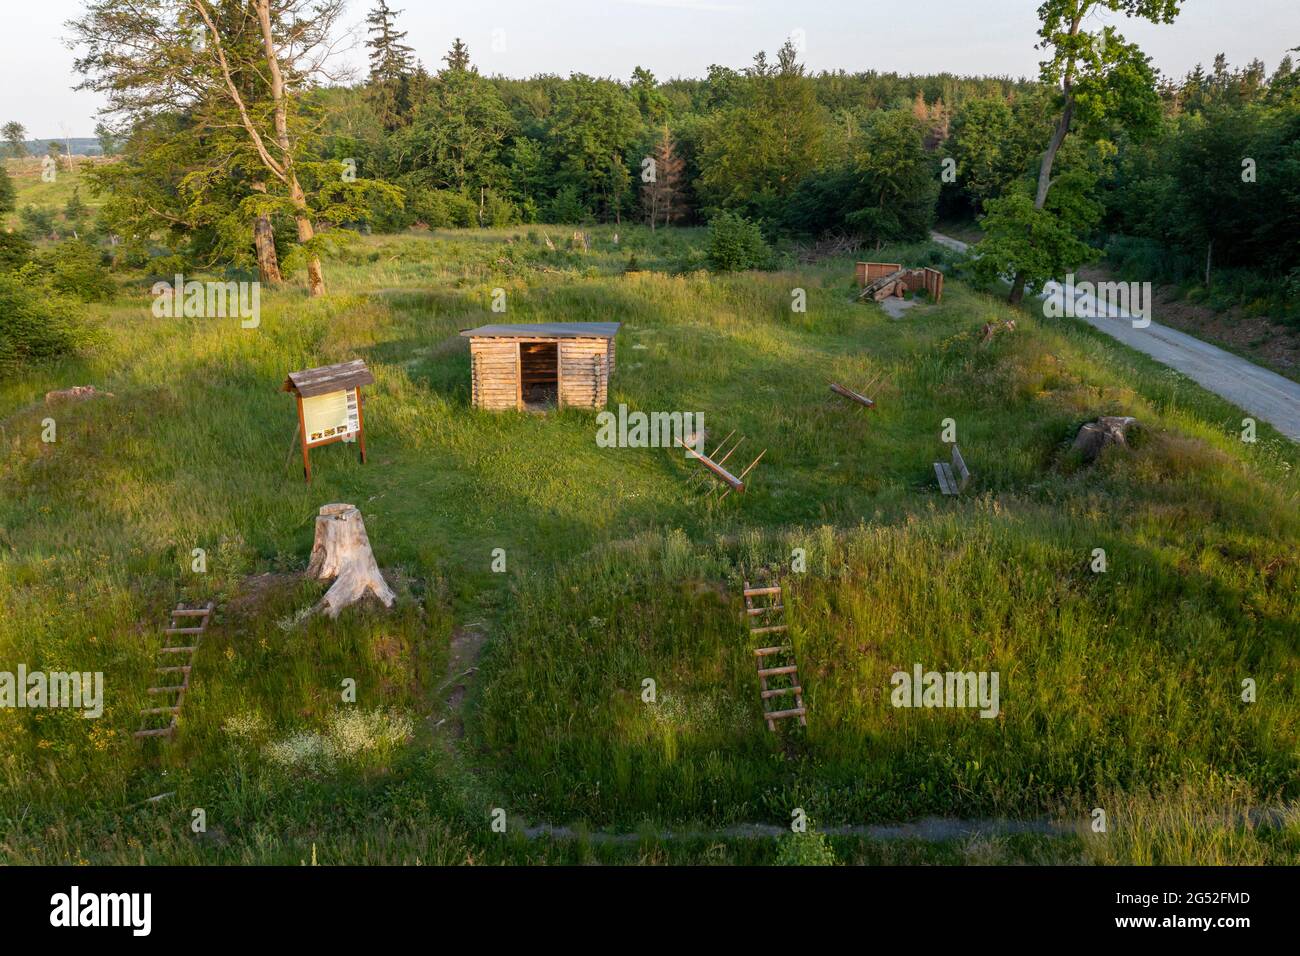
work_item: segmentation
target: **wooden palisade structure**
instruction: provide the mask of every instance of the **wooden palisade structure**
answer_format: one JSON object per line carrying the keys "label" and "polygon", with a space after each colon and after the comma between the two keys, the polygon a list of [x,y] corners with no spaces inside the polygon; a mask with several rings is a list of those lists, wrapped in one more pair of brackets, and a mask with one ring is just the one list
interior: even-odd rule
{"label": "wooden palisade structure", "polygon": [[608,400],[609,378],[615,367],[615,339],[621,322],[575,322],[561,323],[488,325],[460,331],[470,341],[472,400],[473,407],[490,410],[543,411],[552,407],[604,408]]}
{"label": "wooden palisade structure", "polygon": [[858,299],[869,298],[878,301],[893,296],[902,297],[906,292],[925,291],[936,304],[942,299],[944,277],[941,271],[927,267],[909,269],[895,263],[857,262],[855,277],[857,285],[863,290],[858,294]]}
{"label": "wooden palisade structure", "polygon": [[362,359],[290,373],[280,389],[297,397],[298,422],[297,433],[300,439],[305,480],[311,482],[310,449],[340,441],[357,440],[359,447],[361,463],[366,461],[361,386],[374,383],[374,378]]}
{"label": "wooden palisade structure", "polygon": [[[201,608],[188,608],[179,604],[171,613],[171,624],[164,632],[164,643],[159,652],[159,666],[154,671],[161,675],[179,675],[180,683],[167,683],[165,678],[160,679],[158,686],[148,687],[148,694],[160,697],[161,706],[141,710],[142,726],[132,735],[138,739],[153,737],[172,738],[179,722],[179,716],[190,683],[194,654],[207,627],[214,607],[211,601]],[[152,726],[161,717],[165,723],[161,726]]]}
{"label": "wooden palisade structure", "polygon": [[[798,717],[800,725],[807,726],[806,713],[793,646],[788,635],[788,626],[783,619],[785,609],[780,586],[752,587],[746,580],[743,591],[746,618],[750,635],[761,635],[760,644],[773,640],[766,635],[782,635],[774,640],[785,642],[754,648],[763,714],[769,730],[775,731],[777,720]],[[755,604],[755,597],[767,598],[767,604]]]}

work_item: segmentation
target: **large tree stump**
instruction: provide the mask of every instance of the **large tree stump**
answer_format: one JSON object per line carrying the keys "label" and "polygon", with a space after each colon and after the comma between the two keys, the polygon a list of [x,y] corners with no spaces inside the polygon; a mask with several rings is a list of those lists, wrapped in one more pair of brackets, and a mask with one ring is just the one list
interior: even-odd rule
{"label": "large tree stump", "polygon": [[1072,447],[1080,452],[1085,462],[1090,464],[1096,461],[1103,449],[1111,445],[1127,446],[1127,434],[1130,428],[1137,424],[1136,418],[1125,416],[1102,416],[1097,421],[1084,424],[1080,429]]}
{"label": "large tree stump", "polygon": [[395,602],[395,595],[383,579],[373,555],[360,511],[353,505],[342,503],[323,505],[316,520],[314,543],[307,571],[307,576],[321,580],[335,580],[316,607],[316,611],[325,610],[331,618],[336,618],[342,609],[360,601],[368,594],[373,594],[388,608]]}

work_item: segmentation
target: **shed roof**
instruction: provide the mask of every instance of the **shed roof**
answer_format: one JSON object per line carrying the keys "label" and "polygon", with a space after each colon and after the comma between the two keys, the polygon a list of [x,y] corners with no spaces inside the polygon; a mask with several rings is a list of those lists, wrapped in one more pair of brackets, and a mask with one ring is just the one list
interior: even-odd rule
{"label": "shed roof", "polygon": [[282,386],[282,391],[295,393],[304,398],[370,384],[376,380],[362,359],[355,359],[344,363],[292,372]]}
{"label": "shed roof", "polygon": [[460,331],[461,336],[469,337],[534,338],[585,338],[596,337],[608,339],[614,338],[621,326],[620,322],[563,322],[557,323],[487,325]]}

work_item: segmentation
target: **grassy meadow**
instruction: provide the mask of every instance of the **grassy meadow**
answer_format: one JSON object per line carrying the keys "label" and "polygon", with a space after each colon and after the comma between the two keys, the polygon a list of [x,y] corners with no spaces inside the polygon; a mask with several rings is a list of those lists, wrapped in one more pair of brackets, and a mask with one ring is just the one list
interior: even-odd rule
{"label": "grassy meadow", "polygon": [[[934,844],[878,842],[849,831],[828,839],[841,862],[1300,862],[1300,453],[1263,423],[1256,444],[1240,441],[1240,410],[1078,322],[1049,321],[973,290],[936,246],[887,247],[867,257],[949,270],[943,303],[918,303],[899,319],[853,299],[851,259],[724,276],[695,270],[702,230],[595,227],[590,252],[569,248],[568,230],[540,226],[363,237],[326,262],[327,297],[263,290],[260,327],[244,331],[236,319],[155,319],[146,276],[125,276],[112,303],[95,306],[96,345],[78,357],[0,381],[0,669],[104,671],[105,712],[97,721],[59,710],[0,710],[0,860],[12,862],[766,863],[781,859],[784,841],[709,836],[734,824],[787,824],[796,806],[825,828],[941,817],[1049,818],[1083,828],[1093,807],[1109,808],[1110,832]],[[468,346],[457,330],[494,321],[492,289],[506,290],[509,322],[622,321],[610,408],[702,412],[709,433],[747,435],[736,461],[767,450],[743,496],[705,499],[680,451],[597,447],[595,412],[483,413],[470,408]],[[320,505],[355,502],[398,605],[349,609],[337,622],[302,616],[324,587],[301,579]],[[289,370],[364,357],[378,381],[364,391],[368,465],[346,444],[313,451],[313,485],[302,482],[292,399],[278,390]],[[782,581],[810,717],[808,728],[765,729],[740,595],[743,579]],[[174,744],[133,741],[170,605],[216,600]],[[1001,715],[891,707],[889,674],[919,662],[928,670],[999,671]],[[1133,445],[1086,467],[1069,448],[1080,423],[1112,413],[1140,419]],[[974,477],[961,499],[940,496],[933,471],[947,417]],[[523,839],[520,826],[549,823],[642,835],[633,841]],[[113,396],[47,408],[45,391],[88,384]],[[832,395],[829,381],[864,390],[872,380],[873,411]],[[985,322],[1015,317],[1017,328],[980,345]],[[698,839],[661,841],[655,827],[699,832]],[[488,827],[495,807],[512,821],[504,837]],[[1089,569],[1094,548],[1106,549],[1106,573]],[[791,311],[793,289],[807,290],[807,312]],[[193,808],[206,811],[206,833],[191,832]],[[642,703],[643,679],[656,681],[656,703]],[[57,442],[41,441],[45,418],[55,419]],[[1241,701],[1244,678],[1257,684],[1256,702]],[[793,550],[806,553],[806,572],[790,571]],[[472,665],[464,695],[450,690]]]}

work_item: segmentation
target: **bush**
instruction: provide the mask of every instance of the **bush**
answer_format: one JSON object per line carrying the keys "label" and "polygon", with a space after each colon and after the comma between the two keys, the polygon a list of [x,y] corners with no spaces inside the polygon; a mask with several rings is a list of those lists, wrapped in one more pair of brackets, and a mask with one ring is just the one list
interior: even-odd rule
{"label": "bush", "polygon": [[0,372],[26,362],[52,359],[72,352],[89,342],[90,336],[83,308],[76,300],[61,294],[32,273],[33,267],[28,265],[21,274],[0,275]]}
{"label": "bush", "polygon": [[715,271],[736,271],[763,267],[770,258],[770,252],[758,225],[737,214],[723,211],[714,216],[709,225],[708,261]]}
{"label": "bush", "polygon": [[21,208],[18,214],[24,231],[29,238],[38,239],[48,238],[55,233],[55,211],[49,208],[28,205]]}
{"label": "bush", "polygon": [[690,273],[706,269],[709,265],[709,257],[707,252],[694,246],[688,246],[684,252],[677,258],[674,268],[678,273]]}
{"label": "bush", "polygon": [[489,189],[484,195],[483,206],[483,220],[482,225],[490,227],[504,227],[517,224],[522,221],[520,211],[514,203]]}
{"label": "bush", "polygon": [[405,187],[408,224],[419,221],[431,228],[469,227],[478,225],[478,207],[472,199],[456,192],[411,185]]}
{"label": "bush", "polygon": [[92,244],[83,240],[68,240],[59,243],[39,256],[36,263],[44,275],[48,276],[50,284],[57,292],[73,296],[86,302],[102,300],[112,295],[114,287],[110,274],[104,266],[100,251]]}
{"label": "bush", "polygon": [[811,829],[802,833],[792,833],[782,836],[774,860],[774,865],[783,866],[835,866],[837,861],[832,847],[824,834]]}
{"label": "bush", "polygon": [[0,231],[0,272],[14,272],[31,260],[34,253],[34,244],[20,232],[6,232]]}
{"label": "bush", "polygon": [[590,212],[582,202],[577,187],[571,184],[561,187],[547,206],[545,218],[546,222],[556,224],[580,224],[590,219]]}

